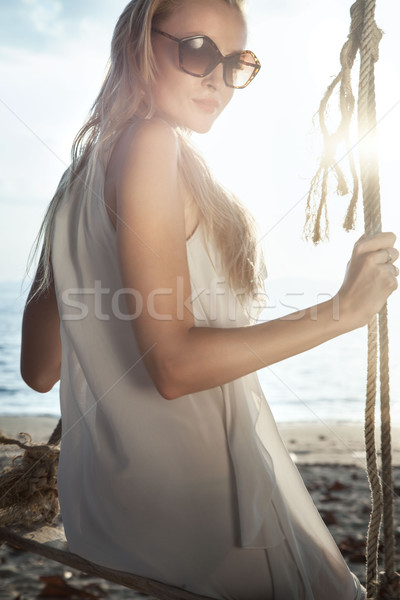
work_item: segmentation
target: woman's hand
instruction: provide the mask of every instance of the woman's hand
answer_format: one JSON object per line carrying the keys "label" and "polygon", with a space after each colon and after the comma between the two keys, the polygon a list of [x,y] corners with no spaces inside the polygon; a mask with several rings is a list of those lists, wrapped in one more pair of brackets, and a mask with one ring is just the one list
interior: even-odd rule
{"label": "woman's hand", "polygon": [[340,318],[348,321],[349,329],[356,328],[368,324],[374,315],[378,313],[391,293],[398,287],[397,277],[400,270],[393,264],[399,258],[399,252],[394,246],[396,236],[392,233],[380,233],[370,237],[362,236],[355,244],[352,255],[348,265],[344,281],[338,293]]}

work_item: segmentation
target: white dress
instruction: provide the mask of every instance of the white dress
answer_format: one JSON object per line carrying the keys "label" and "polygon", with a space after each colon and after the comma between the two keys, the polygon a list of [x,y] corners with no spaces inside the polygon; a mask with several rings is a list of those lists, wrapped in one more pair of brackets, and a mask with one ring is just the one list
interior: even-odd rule
{"label": "white dress", "polygon": [[[282,441],[255,373],[214,388],[168,402],[159,395],[145,368],[135,340],[125,304],[127,290],[122,290],[117,258],[115,234],[103,202],[104,169],[99,163],[83,197],[72,192],[63,199],[56,216],[52,253],[56,291],[61,318],[62,360],[60,393],[63,430],[59,470],[59,492],[62,516],[70,550],[101,565],[139,574],[215,598],[238,600],[352,600],[363,597],[359,583],[351,574],[316,509]],[[249,316],[224,284],[218,258],[198,228],[187,244],[196,326],[231,327],[249,325]]]}

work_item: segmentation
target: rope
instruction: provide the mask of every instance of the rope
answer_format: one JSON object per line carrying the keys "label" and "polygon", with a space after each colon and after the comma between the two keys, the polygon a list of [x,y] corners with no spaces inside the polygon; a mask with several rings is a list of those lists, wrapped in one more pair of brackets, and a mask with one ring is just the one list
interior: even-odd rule
{"label": "rope", "polygon": [[[395,573],[394,564],[393,480],[392,473],[389,377],[389,355],[387,309],[386,303],[379,315],[380,395],[381,423],[381,449],[382,461],[381,474],[382,486],[376,475],[376,457],[370,449],[374,444],[372,433],[374,422],[366,409],[365,435],[368,461],[367,466],[372,498],[377,498],[376,509],[373,503],[367,539],[367,596],[371,598],[398,598],[399,584],[399,576]],[[379,166],[377,157],[375,79],[374,68],[379,56],[378,46],[382,35],[375,22],[375,14],[376,0],[365,0],[363,30],[360,51],[361,62],[360,68],[358,108],[358,118],[360,142],[360,168],[364,209],[364,226],[367,236],[382,231],[381,216]],[[376,319],[374,323],[369,325],[368,366],[376,372],[378,345]],[[377,571],[379,534],[381,522],[381,497],[383,502],[384,562],[385,573],[381,580],[381,585],[377,585]],[[375,405],[376,382],[368,377],[367,384],[367,405]],[[372,559],[374,551],[377,559]],[[373,394],[374,401],[369,400]]]}
{"label": "rope", "polygon": [[[349,142],[349,131],[354,108],[354,98],[351,88],[351,71],[358,49],[360,53],[360,69],[358,103],[358,115],[360,174],[363,195],[364,225],[366,236],[382,231],[379,172],[376,137],[376,111],[374,66],[379,57],[379,44],[382,34],[375,22],[376,0],[357,0],[351,7],[351,23],[349,36],[340,54],[341,71],[328,88],[320,105],[318,114],[324,141],[324,150],[316,176],[312,180],[307,202],[305,235],[317,243],[328,235],[327,198],[329,173],[333,171],[337,181],[337,193],[342,195],[348,192],[342,171],[334,160],[339,142],[345,141],[353,184],[352,195],[344,223],[345,230],[354,228],[355,215],[358,193],[358,179]],[[389,389],[389,355],[387,309],[386,303],[379,314],[379,319],[375,316],[368,327],[368,355],[365,424],[365,440],[368,478],[371,491],[371,513],[367,535],[366,565],[367,595],[368,600],[400,599],[400,576],[395,572],[394,563],[395,554],[393,512],[393,486],[391,452],[390,398]],[[375,438],[375,414],[377,383],[377,363],[378,349],[380,361],[381,454],[382,458],[381,477],[378,472]],[[334,90],[339,83],[341,121],[335,132],[329,133],[326,123],[327,106]],[[379,542],[382,517],[384,540],[383,552],[385,572],[378,577]],[[318,207],[315,202],[316,195],[320,195]]]}
{"label": "rope", "polygon": [[366,574],[368,598],[374,598],[377,587],[378,558],[379,544],[379,535],[382,518],[382,500],[381,481],[378,473],[377,456],[375,441],[375,417],[376,395],[377,363],[377,319],[375,317],[368,326],[368,348],[366,405],[365,414],[365,430],[364,430],[368,479],[371,492],[371,511],[367,534],[366,555],[367,574]]}
{"label": "rope", "polygon": [[0,526],[35,527],[45,524],[52,524],[59,513],[59,509],[57,485],[57,472],[59,453],[57,446],[61,437],[61,419],[57,425],[47,444],[32,445],[28,434],[23,434],[29,439],[29,443],[0,435],[0,444],[4,446],[9,445],[17,446],[24,451],[23,455],[15,457],[13,461],[13,466],[5,470],[0,476]]}
{"label": "rope", "polygon": [[[341,70],[328,87],[320,104],[318,115],[320,129],[323,136],[323,151],[317,172],[312,180],[307,200],[305,233],[307,238],[312,239],[315,244],[328,237],[329,226],[327,212],[327,203],[329,175],[333,175],[336,181],[336,193],[341,196],[348,194],[349,190],[342,170],[335,157],[340,144],[344,143],[353,186],[351,199],[344,223],[344,227],[347,231],[355,228],[355,213],[359,191],[359,182],[350,141],[349,131],[354,111],[355,101],[351,84],[351,71],[360,46],[363,27],[364,11],[364,1],[358,1],[350,8],[351,20],[350,33],[340,53]],[[329,102],[338,86],[341,118],[339,125],[333,132],[329,131],[326,120]]]}
{"label": "rope", "polygon": [[60,441],[61,441],[62,431],[62,422],[60,418],[47,443],[48,445],[53,446],[59,445]]}

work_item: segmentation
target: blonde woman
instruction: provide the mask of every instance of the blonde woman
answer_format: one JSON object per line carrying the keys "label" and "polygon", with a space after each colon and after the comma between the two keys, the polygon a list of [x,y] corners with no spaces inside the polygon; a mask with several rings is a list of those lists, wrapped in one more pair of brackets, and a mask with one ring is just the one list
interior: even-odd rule
{"label": "blonde woman", "polygon": [[[107,567],[137,573],[218,599],[251,600],[354,600],[364,597],[360,583],[352,576],[312,502],[280,438],[255,373],[260,367],[279,361],[367,323],[397,286],[395,236],[387,233],[357,242],[342,286],[334,300],[319,305],[316,320],[311,309],[294,319],[255,324],[250,321],[263,273],[251,217],[238,201],[212,179],[203,161],[189,145],[187,131],[207,132],[231,99],[235,88],[245,88],[261,69],[257,57],[246,48],[246,24],[241,0],[132,0],[124,10],[114,32],[110,69],[88,120],[75,139],[72,164],[64,175],[42,226],[43,244],[39,266],[24,315],[21,365],[24,380],[37,391],[48,391],[59,378],[63,429],[59,474],[59,493],[64,526],[71,551]],[[339,319],[334,318],[333,304],[339,307]]]}

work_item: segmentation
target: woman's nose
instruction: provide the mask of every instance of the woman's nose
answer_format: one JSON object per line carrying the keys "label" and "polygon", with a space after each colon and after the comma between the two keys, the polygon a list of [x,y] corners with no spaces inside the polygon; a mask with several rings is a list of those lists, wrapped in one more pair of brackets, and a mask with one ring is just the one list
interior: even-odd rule
{"label": "woman's nose", "polygon": [[205,86],[210,86],[216,89],[220,89],[225,86],[223,74],[223,64],[219,63],[208,75],[203,78],[203,82]]}

